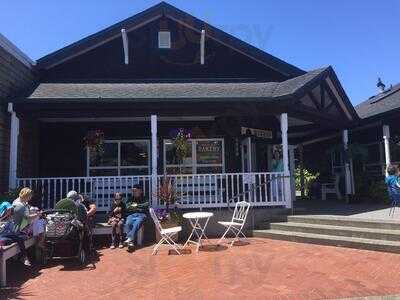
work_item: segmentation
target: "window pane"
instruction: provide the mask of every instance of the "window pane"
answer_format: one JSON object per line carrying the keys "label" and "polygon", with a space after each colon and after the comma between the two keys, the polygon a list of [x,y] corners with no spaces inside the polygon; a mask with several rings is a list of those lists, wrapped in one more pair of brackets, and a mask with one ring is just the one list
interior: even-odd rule
{"label": "window pane", "polygon": [[104,151],[105,152],[100,155],[95,152],[91,150],[90,151],[89,156],[90,154],[90,166],[117,166],[118,164],[118,144],[116,143],[104,143]]}
{"label": "window pane", "polygon": [[148,175],[149,173],[149,169],[147,168],[121,168],[120,171],[121,176],[130,175]]}
{"label": "window pane", "polygon": [[118,170],[116,169],[91,169],[89,175],[90,176],[118,176]]}
{"label": "window pane", "polygon": [[197,141],[196,147],[197,163],[198,164],[221,164],[222,166],[222,141],[219,141],[207,140],[205,141]]}
{"label": "window pane", "polygon": [[222,167],[198,167],[197,169],[197,173],[200,174],[209,174],[222,173]]}
{"label": "window pane", "polygon": [[143,166],[148,165],[149,159],[148,147],[148,143],[145,141],[137,141],[133,142],[121,143],[121,166]]}
{"label": "window pane", "polygon": [[[164,144],[166,156],[166,164],[169,165],[174,165],[178,164],[178,159],[176,155],[176,149],[173,144],[172,141],[165,141]],[[191,148],[192,142],[188,140],[189,146],[189,147],[187,155],[183,160],[183,165],[186,166],[191,166],[193,162],[192,155],[192,146]]]}

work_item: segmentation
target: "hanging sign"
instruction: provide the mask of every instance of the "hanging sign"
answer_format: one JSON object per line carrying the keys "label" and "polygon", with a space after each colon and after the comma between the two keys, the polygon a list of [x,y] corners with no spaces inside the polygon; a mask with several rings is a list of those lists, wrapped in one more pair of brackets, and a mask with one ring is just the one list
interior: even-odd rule
{"label": "hanging sign", "polygon": [[241,134],[244,135],[252,135],[258,137],[258,138],[271,139],[273,138],[271,130],[264,130],[252,128],[246,127],[241,127]]}

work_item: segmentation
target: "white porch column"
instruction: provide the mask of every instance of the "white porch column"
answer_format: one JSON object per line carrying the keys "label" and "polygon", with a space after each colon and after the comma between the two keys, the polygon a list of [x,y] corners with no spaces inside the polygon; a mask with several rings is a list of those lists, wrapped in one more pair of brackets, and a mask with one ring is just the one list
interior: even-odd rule
{"label": "white porch column", "polygon": [[158,186],[157,182],[158,168],[157,161],[158,163],[157,134],[157,115],[151,115],[151,154],[152,162],[151,167],[152,165],[151,182],[151,206],[153,206],[157,205],[156,200],[157,202],[157,196],[156,198]]}
{"label": "white porch column", "polygon": [[291,145],[289,147],[289,163],[290,175],[291,197],[292,201],[296,201],[296,194],[295,175],[295,151],[295,146]]}
{"label": "white porch column", "polygon": [[281,128],[282,144],[283,161],[284,177],[285,175],[284,182],[284,194],[287,208],[292,208],[292,194],[290,180],[289,175],[290,177],[289,166],[289,156],[288,137],[287,133],[288,129],[288,118],[287,113],[283,113],[280,117]]}
{"label": "white porch column", "polygon": [[383,125],[383,136],[384,144],[385,162],[385,173],[387,176],[387,167],[391,164],[390,149],[390,130],[389,125]]}
{"label": "white porch column", "polygon": [[13,108],[13,104],[9,102],[8,107],[8,111],[11,115],[10,141],[9,157],[10,161],[9,166],[9,188],[12,189],[16,188],[17,171],[18,147],[19,125],[19,120]]}
{"label": "white porch column", "polygon": [[[344,163],[345,179],[345,190],[346,196],[352,194],[351,171],[350,173],[350,161],[348,157],[346,155]],[[343,138],[343,144],[345,152],[348,150],[348,144],[349,140],[348,135],[348,130],[343,130],[342,136]]]}

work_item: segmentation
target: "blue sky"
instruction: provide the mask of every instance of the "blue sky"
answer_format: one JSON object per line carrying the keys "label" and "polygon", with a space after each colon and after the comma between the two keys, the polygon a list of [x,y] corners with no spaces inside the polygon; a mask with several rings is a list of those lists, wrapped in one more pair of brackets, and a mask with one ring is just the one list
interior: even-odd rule
{"label": "blue sky", "polygon": [[[309,0],[296,1],[282,0],[248,0],[204,0],[200,1],[184,0],[170,0],[168,2],[278,57],[306,70],[332,65],[336,71],[351,101],[355,104],[377,93],[376,82],[379,75],[387,86],[400,82],[400,1],[394,0],[369,1],[357,0],[339,0],[331,1]],[[70,0],[66,1],[34,0],[19,1],[13,0],[1,0],[0,5],[0,32],[32,58],[36,59],[143,10],[159,2],[147,0]]]}

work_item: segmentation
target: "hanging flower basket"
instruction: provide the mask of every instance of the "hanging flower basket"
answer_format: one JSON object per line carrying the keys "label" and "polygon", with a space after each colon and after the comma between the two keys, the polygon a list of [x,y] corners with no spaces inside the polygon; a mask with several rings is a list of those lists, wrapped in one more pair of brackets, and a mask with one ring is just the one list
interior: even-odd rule
{"label": "hanging flower basket", "polygon": [[84,138],[84,142],[85,148],[87,148],[91,151],[95,152],[96,154],[100,156],[104,154],[104,132],[100,130],[92,130],[87,132],[86,136]]}

